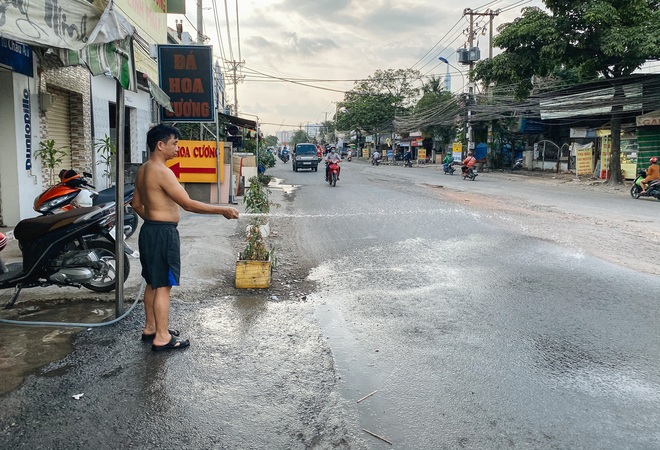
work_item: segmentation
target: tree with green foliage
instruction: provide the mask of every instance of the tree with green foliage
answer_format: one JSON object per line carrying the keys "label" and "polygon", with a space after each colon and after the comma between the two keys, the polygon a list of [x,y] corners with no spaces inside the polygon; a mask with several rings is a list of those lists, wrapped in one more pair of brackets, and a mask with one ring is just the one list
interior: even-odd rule
{"label": "tree with green foliage", "polygon": [[[607,79],[615,79],[631,74],[648,60],[660,60],[660,0],[543,0],[550,13],[535,7],[525,8],[519,18],[498,28],[499,34],[494,40],[494,45],[504,50],[501,54],[477,64],[472,77],[485,83],[511,84],[516,86],[515,92],[518,98],[524,98],[533,90],[535,77],[546,77],[560,70],[575,70],[581,78],[601,77]],[[625,95],[622,85],[615,84],[611,119],[612,149],[610,164],[613,182],[622,183],[620,160],[620,138],[623,106],[621,100]]]}
{"label": "tree with green foliage", "polygon": [[298,130],[293,133],[293,135],[291,139],[290,138],[289,145],[292,150],[294,148],[296,144],[301,143],[308,143],[312,142],[312,138],[303,130]]}
{"label": "tree with green foliage", "polygon": [[276,147],[278,143],[278,139],[277,137],[272,135],[269,135],[264,138],[264,142],[266,143],[267,147]]}
{"label": "tree with green foliage", "polygon": [[371,76],[364,80],[356,82],[353,89],[345,93],[344,99],[338,106],[338,111],[336,119],[336,129],[346,131],[355,130],[370,134],[376,133],[380,131],[391,131],[394,118],[397,112],[401,113],[412,105],[420,90],[415,85],[421,77],[419,71],[407,69],[387,70],[378,70]]}
{"label": "tree with green foliage", "polygon": [[[442,80],[433,77],[422,86],[423,95],[416,104],[413,111],[413,117],[421,124],[419,128],[423,135],[430,138],[437,137],[442,145],[446,145],[453,141],[456,133],[456,122],[460,113],[460,108],[458,104],[454,99],[453,95],[443,89]],[[430,147],[427,143],[426,147]]]}

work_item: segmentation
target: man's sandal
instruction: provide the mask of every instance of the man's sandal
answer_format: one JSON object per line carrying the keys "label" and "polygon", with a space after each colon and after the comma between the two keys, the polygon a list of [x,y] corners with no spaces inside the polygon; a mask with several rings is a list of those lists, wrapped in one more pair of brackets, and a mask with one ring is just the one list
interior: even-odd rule
{"label": "man's sandal", "polygon": [[189,346],[189,340],[185,340],[179,339],[173,336],[172,336],[170,341],[164,345],[152,345],[152,349],[153,351],[176,350],[185,348]]}
{"label": "man's sandal", "polygon": [[[150,334],[145,334],[143,333],[141,337],[141,341],[149,342],[153,341],[156,335],[156,333]],[[168,331],[171,336],[177,337],[181,334],[178,330],[170,329]]]}

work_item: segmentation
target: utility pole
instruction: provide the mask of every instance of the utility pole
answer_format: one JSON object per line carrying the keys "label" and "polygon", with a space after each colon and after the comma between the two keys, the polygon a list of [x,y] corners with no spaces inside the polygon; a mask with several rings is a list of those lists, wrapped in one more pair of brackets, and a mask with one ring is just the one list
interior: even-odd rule
{"label": "utility pole", "polygon": [[[490,32],[489,33],[489,58],[492,58],[493,47],[492,43],[493,29],[493,21],[494,17],[499,15],[500,10],[493,11],[489,9],[484,12],[476,12],[469,8],[465,8],[464,15],[470,15],[470,23],[468,40],[469,46],[469,54],[471,54],[474,47],[474,17],[489,17]],[[468,120],[467,130],[468,150],[474,150],[474,142],[472,134],[471,115],[471,110],[470,108],[473,97],[475,85],[472,76],[475,61],[479,59],[478,55],[469,56],[469,77],[467,121]],[[492,144],[492,121],[489,126],[488,139],[488,149]],[[492,94],[489,87],[489,95],[493,95]]]}
{"label": "utility pole", "polygon": [[238,74],[238,69],[246,63],[243,61],[237,61],[225,61],[230,67],[230,73],[226,74],[230,81],[234,86],[234,97],[233,114],[237,116],[238,114],[237,86],[237,84],[243,80],[244,76]]}

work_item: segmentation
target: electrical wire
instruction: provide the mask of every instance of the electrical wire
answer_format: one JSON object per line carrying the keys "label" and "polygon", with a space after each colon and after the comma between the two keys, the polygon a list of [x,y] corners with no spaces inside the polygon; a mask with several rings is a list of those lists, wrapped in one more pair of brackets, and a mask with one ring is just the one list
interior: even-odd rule
{"label": "electrical wire", "polygon": [[227,0],[224,0],[225,11],[226,25],[228,40],[229,51],[230,55],[231,61],[234,61],[233,48],[232,42],[231,39],[231,34],[229,17]]}

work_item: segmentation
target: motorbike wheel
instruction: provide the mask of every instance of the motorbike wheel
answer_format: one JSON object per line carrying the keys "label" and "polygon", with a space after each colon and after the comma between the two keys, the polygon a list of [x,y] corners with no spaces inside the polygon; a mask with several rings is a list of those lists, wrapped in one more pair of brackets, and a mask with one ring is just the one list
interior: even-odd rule
{"label": "motorbike wheel", "polygon": [[472,181],[474,181],[476,177],[475,177],[474,173],[470,172],[467,175],[468,179]]}
{"label": "motorbike wheel", "polygon": [[640,197],[641,189],[641,187],[636,184],[631,187],[630,193],[632,197],[632,198],[637,199]]}
{"label": "motorbike wheel", "polygon": [[334,171],[332,174],[330,183],[332,187],[335,187],[336,185],[337,179],[337,175]]}
{"label": "motorbike wheel", "polygon": [[[116,265],[115,244],[108,241],[97,240],[86,243],[88,248],[95,251],[103,263],[103,267],[92,281],[83,284],[84,287],[96,292],[110,292],[115,289],[116,269]],[[122,252],[124,260],[124,282],[129,275],[130,271],[130,263],[127,255]]]}

